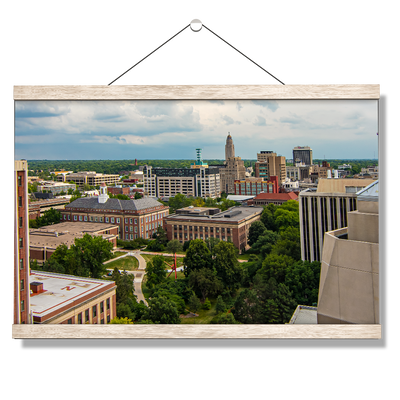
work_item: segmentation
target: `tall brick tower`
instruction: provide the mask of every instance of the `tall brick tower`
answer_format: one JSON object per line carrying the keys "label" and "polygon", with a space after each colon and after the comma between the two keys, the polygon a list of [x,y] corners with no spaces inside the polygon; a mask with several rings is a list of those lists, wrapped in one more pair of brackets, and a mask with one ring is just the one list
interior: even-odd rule
{"label": "tall brick tower", "polygon": [[231,133],[229,133],[226,140],[225,151],[225,161],[227,162],[229,158],[231,158],[235,157],[235,152],[233,142],[233,140],[230,134]]}

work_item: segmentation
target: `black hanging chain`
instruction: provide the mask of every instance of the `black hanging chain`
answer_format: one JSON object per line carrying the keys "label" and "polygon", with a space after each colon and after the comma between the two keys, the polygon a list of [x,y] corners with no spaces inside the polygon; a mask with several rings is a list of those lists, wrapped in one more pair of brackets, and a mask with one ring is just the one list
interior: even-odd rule
{"label": "black hanging chain", "polygon": [[121,81],[148,61],[161,51],[188,32],[194,35],[199,35],[204,32],[208,34],[247,63],[267,77],[272,81],[275,81],[284,85],[287,82],[277,74],[240,47],[223,35],[210,25],[205,22],[201,17],[191,17],[188,21],[158,43],[119,72],[106,82],[107,85],[113,85],[113,84]]}

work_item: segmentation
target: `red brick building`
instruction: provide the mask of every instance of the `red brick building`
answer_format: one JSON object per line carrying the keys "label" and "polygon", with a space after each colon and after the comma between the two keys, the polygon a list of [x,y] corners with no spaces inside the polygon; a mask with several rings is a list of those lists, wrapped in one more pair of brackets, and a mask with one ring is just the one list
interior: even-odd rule
{"label": "red brick building", "polygon": [[107,187],[108,193],[110,193],[114,195],[121,194],[125,195],[129,195],[130,193],[130,188],[128,187],[121,187],[116,186],[112,187]]}
{"label": "red brick building", "polygon": [[243,180],[234,180],[234,195],[257,195],[262,192],[269,193],[276,193],[279,191],[278,176],[271,176],[268,181],[261,178],[250,177]]}
{"label": "red brick building", "polygon": [[31,323],[31,319],[29,313],[30,294],[29,283],[29,228],[28,205],[28,195],[27,172],[28,168],[27,161],[23,160],[15,161],[14,171],[15,187],[15,208],[14,213],[15,217],[14,232],[14,236],[15,240],[14,245],[14,324],[24,324]]}
{"label": "red brick building", "polygon": [[290,192],[286,193],[261,193],[252,199],[248,201],[248,205],[260,206],[264,206],[272,203],[276,205],[281,205],[286,202],[290,200],[297,200],[298,198],[297,194],[293,192]]}
{"label": "red brick building", "polygon": [[110,198],[107,194],[107,188],[103,183],[100,188],[100,196],[80,198],[67,205],[64,210],[61,211],[62,221],[79,222],[94,222],[117,225],[120,239],[131,240],[141,237],[146,239],[150,239],[159,226],[163,226],[164,218],[168,216],[169,212],[169,207],[165,206],[153,198],[147,197],[135,200],[121,200],[114,198]]}
{"label": "red brick building", "polygon": [[251,224],[259,219],[264,208],[260,207],[251,207],[242,206],[238,207],[233,207],[228,210],[220,213],[219,209],[202,207],[186,208],[177,210],[177,213],[169,216],[165,219],[165,228],[167,232],[168,240],[176,239],[183,243],[190,240],[197,239],[207,239],[213,237],[225,241],[230,241],[241,251],[248,248],[247,242],[248,232]]}
{"label": "red brick building", "polygon": [[116,287],[114,281],[103,280],[59,274],[41,271],[31,271],[30,278],[30,284],[28,289],[32,290],[31,299],[31,310],[33,317],[33,323],[38,324],[108,324],[116,315]]}

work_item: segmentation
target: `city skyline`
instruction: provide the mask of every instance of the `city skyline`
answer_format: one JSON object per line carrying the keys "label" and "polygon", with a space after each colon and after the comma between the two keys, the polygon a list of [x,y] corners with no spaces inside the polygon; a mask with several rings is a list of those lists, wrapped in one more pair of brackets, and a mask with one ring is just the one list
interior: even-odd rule
{"label": "city skyline", "polygon": [[15,159],[47,160],[109,159],[195,159],[195,148],[202,148],[203,159],[223,159],[226,136],[230,133],[234,140],[236,156],[246,159],[256,159],[257,153],[263,150],[270,150],[291,160],[294,146],[308,146],[312,148],[314,159],[367,159],[378,158],[378,102],[374,100],[254,100],[238,101],[234,100],[152,101],[19,101],[15,102]]}

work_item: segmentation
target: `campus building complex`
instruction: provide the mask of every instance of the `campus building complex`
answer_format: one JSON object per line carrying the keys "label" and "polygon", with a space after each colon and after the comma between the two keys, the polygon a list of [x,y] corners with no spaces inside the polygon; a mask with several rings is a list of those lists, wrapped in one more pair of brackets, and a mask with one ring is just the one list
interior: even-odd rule
{"label": "campus building complex", "polygon": [[312,150],[310,147],[306,146],[296,146],[293,150],[293,163],[302,163],[306,165],[312,165],[313,163]]}
{"label": "campus building complex", "polygon": [[247,241],[250,225],[259,219],[264,208],[260,207],[251,207],[241,206],[239,207],[233,207],[226,211],[222,212],[218,209],[214,208],[208,208],[188,207],[183,209],[177,210],[177,213],[169,216],[165,219],[165,228],[167,232],[168,240],[176,239],[183,243],[190,240],[197,239],[207,239],[212,237],[226,241],[230,241],[241,251],[248,248]]}
{"label": "campus building complex", "polygon": [[85,171],[81,172],[66,174],[58,174],[56,178],[58,182],[69,182],[73,181],[79,189],[83,189],[85,185],[94,186],[99,186],[103,183],[107,185],[115,185],[119,180],[119,175],[111,174],[105,174],[97,173],[93,171]]}
{"label": "campus building complex", "polygon": [[257,178],[253,177],[251,178],[247,178],[243,180],[235,180],[234,183],[235,190],[234,193],[236,195],[257,195],[263,192],[268,193],[278,193],[278,186],[277,177],[273,176],[268,182],[262,178]]}
{"label": "campus building complex", "polygon": [[65,209],[61,211],[62,221],[81,222],[95,222],[114,225],[118,226],[119,239],[132,240],[139,237],[147,239],[151,238],[159,226],[163,226],[163,220],[169,213],[169,207],[165,206],[153,198],[148,197],[135,200],[121,200],[108,197],[106,184],[100,185],[100,195],[92,197],[80,198],[65,206]]}

